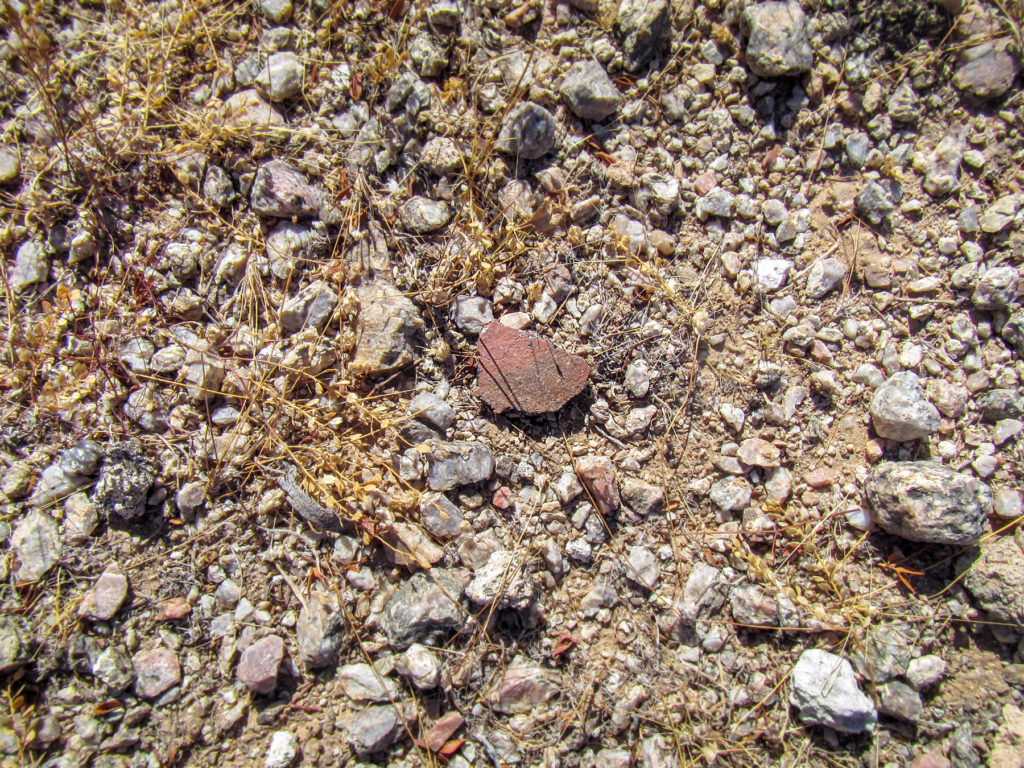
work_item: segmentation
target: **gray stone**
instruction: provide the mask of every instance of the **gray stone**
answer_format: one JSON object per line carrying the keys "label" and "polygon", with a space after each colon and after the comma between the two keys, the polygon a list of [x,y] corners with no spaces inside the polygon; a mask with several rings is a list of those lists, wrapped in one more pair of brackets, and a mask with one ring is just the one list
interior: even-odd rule
{"label": "gray stone", "polygon": [[726,574],[721,570],[702,562],[697,562],[691,571],[684,586],[683,590],[674,607],[681,624],[686,627],[694,627],[699,620],[715,613],[724,605],[728,580]]}
{"label": "gray stone", "polygon": [[876,522],[886,531],[913,541],[958,545],[969,545],[977,542],[985,532],[988,517],[992,510],[992,498],[990,489],[972,476],[958,473],[942,465],[929,462],[884,462],[871,469],[865,484],[865,493],[873,509]]}
{"label": "gray stone", "polygon": [[894,374],[876,389],[870,405],[870,413],[875,431],[881,437],[902,442],[926,437],[936,431],[940,425],[940,417],[938,411],[927,399],[918,377],[912,372],[907,371]]}
{"label": "gray stone", "polygon": [[351,699],[358,702],[385,702],[395,699],[398,689],[394,682],[381,676],[374,667],[366,663],[344,665],[338,669],[336,678],[345,694]]}
{"label": "gray stone", "polygon": [[671,18],[671,3],[667,0],[621,0],[616,17],[616,28],[627,68],[631,71],[637,70],[657,51],[669,30]]}
{"label": "gray stone", "polygon": [[728,477],[713,483],[709,495],[712,502],[721,510],[725,512],[741,511],[749,504],[752,493],[752,488],[749,482],[743,477]]}
{"label": "gray stone", "polygon": [[457,327],[465,333],[477,335],[490,325],[494,318],[491,302],[483,297],[475,296],[461,296],[456,299],[453,318]]}
{"label": "gray stone", "polygon": [[1006,308],[1015,301],[1018,295],[1019,274],[1016,268],[1011,266],[989,268],[978,281],[971,298],[975,307],[984,310],[998,310]]}
{"label": "gray stone", "polygon": [[748,6],[741,15],[741,25],[747,37],[746,62],[751,71],[762,77],[776,77],[786,75],[796,75],[810,70],[814,60],[809,38],[807,20],[798,2],[764,2]]}
{"label": "gray stone", "polygon": [[282,330],[287,334],[295,333],[305,328],[309,328],[321,333],[327,324],[338,302],[338,295],[323,281],[315,281],[301,290],[293,297],[287,300],[280,310],[280,321]]}
{"label": "gray stone", "polygon": [[299,614],[296,626],[296,639],[299,659],[313,668],[327,667],[337,663],[341,647],[347,638],[347,625],[344,615],[333,601],[321,594],[312,594],[306,601]]}
{"label": "gray stone", "polygon": [[1024,552],[1021,545],[1019,529],[1014,535],[1004,535],[991,538],[980,544],[980,553],[964,555],[958,563],[959,571],[967,571],[963,584],[974,598],[979,607],[988,612],[992,620],[1020,626],[1024,623],[1024,581],[1020,578],[1024,570]]}
{"label": "gray stone", "polygon": [[928,194],[934,197],[941,197],[949,194],[959,187],[960,167],[964,154],[965,148],[961,138],[956,133],[951,133],[943,138],[937,145],[931,155],[925,162],[924,168],[925,178],[922,186]]}
{"label": "gray stone", "polygon": [[389,90],[385,100],[385,107],[390,112],[404,112],[407,116],[412,117],[430,104],[430,90],[428,85],[413,72],[407,71],[398,76]]}
{"label": "gray stone", "polygon": [[395,743],[403,730],[403,723],[392,704],[369,707],[352,715],[344,729],[348,741],[358,757],[364,757],[385,751]]}
{"label": "gray stone", "polygon": [[317,190],[309,184],[303,174],[284,161],[274,159],[264,164],[257,170],[250,196],[251,207],[257,214],[282,218],[296,217],[301,218],[314,216],[318,211],[320,196]]}
{"label": "gray stone", "polygon": [[[264,763],[264,768],[288,768],[293,762],[298,753],[298,743],[295,735],[287,731],[275,731],[271,736],[271,741],[266,753]],[[280,2],[280,0],[263,0],[263,6],[271,2]],[[285,0],[288,4],[288,8],[290,13],[290,0]]]}
{"label": "gray stone", "polygon": [[285,24],[291,19],[293,11],[292,0],[258,0],[257,4],[259,11],[266,19],[274,24]]}
{"label": "gray stone", "polygon": [[899,681],[890,681],[877,688],[879,705],[878,711],[883,714],[912,722],[916,722],[922,714],[924,707],[919,693],[910,686]]}
{"label": "gray stone", "polygon": [[887,102],[887,112],[894,121],[905,123],[913,123],[917,121],[920,115],[919,98],[909,79],[904,79],[889,96]]}
{"label": "gray stone", "polygon": [[270,272],[284,281],[291,277],[297,265],[302,264],[313,265],[324,253],[328,244],[327,239],[314,228],[305,223],[286,221],[280,221],[268,235],[266,239],[266,252],[269,262]]}
{"label": "gray stone", "polygon": [[640,546],[632,546],[628,551],[626,561],[627,566],[626,577],[640,585],[649,589],[654,589],[660,576],[660,567],[657,557],[648,548]]}
{"label": "gray stone", "polygon": [[568,504],[582,493],[584,489],[575,472],[564,472],[553,485],[553,489],[560,502],[564,505]]}
{"label": "gray stone", "polygon": [[560,91],[570,109],[578,116],[586,120],[602,120],[615,112],[621,102],[621,98],[617,89],[599,62],[592,60],[586,60],[572,65],[562,82]]}
{"label": "gray stone", "polygon": [[440,230],[449,222],[452,216],[451,206],[443,200],[434,200],[420,196],[415,196],[402,205],[399,211],[401,222],[406,229],[417,234],[427,234]]}
{"label": "gray stone", "polygon": [[800,718],[804,723],[822,725],[844,733],[860,733],[874,730],[877,720],[877,713],[870,699],[860,690],[851,665],[848,661],[828,652],[818,649],[808,649],[803,652],[792,671],[790,679],[790,703],[798,709]]}
{"label": "gray stone", "polygon": [[733,214],[734,195],[723,187],[715,187],[697,201],[697,213],[702,220],[709,216],[717,216],[729,219]]}
{"label": "gray stone", "polygon": [[1,617],[0,622],[0,673],[6,674],[23,666],[31,661],[31,650],[23,638],[22,629],[15,620],[9,617]]}
{"label": "gray stone", "polygon": [[555,119],[548,110],[532,102],[527,101],[519,104],[511,110],[501,131],[496,146],[500,151],[528,160],[540,158],[554,146],[556,127]]}
{"label": "gray stone", "polygon": [[993,496],[993,512],[999,517],[1006,519],[1015,519],[1024,513],[1024,501],[1019,491],[1012,489],[1005,488],[994,491]]}
{"label": "gray stone", "polygon": [[429,533],[441,539],[450,539],[459,536],[462,532],[462,523],[464,516],[462,510],[448,499],[444,494],[433,492],[428,492],[422,495],[420,503],[420,523]]}
{"label": "gray stone", "polygon": [[995,40],[989,40],[965,49],[960,53],[960,65],[953,77],[953,82],[956,87],[980,99],[988,99],[1002,96],[1010,89],[1019,70],[1019,64],[1012,51],[1012,42],[1009,37]]}
{"label": "gray stone", "polygon": [[984,421],[993,422],[1006,419],[1017,419],[1024,415],[1024,397],[1018,389],[997,388],[976,395],[975,404]]}
{"label": "gray stone", "polygon": [[223,208],[232,202],[237,195],[230,177],[220,166],[212,165],[207,169],[203,183],[202,192],[205,200],[218,208]]}
{"label": "gray stone", "polygon": [[1010,226],[1021,204],[1021,196],[1016,194],[1002,196],[979,216],[979,225],[982,231],[991,234],[997,233]]}
{"label": "gray stone", "polygon": [[657,514],[664,510],[665,498],[665,492],[661,486],[651,484],[635,478],[625,477],[619,484],[621,502],[634,513],[645,517]]}
{"label": "gray stone", "polygon": [[113,446],[104,457],[93,494],[93,501],[110,513],[129,521],[136,520],[144,515],[147,496],[156,478],[155,468],[148,458],[141,452],[141,447],[133,440]]}
{"label": "gray stone", "polygon": [[269,56],[266,64],[257,76],[254,84],[260,95],[272,102],[279,102],[296,96],[301,93],[305,74],[304,66],[298,56],[291,52],[277,52]]}
{"label": "gray stone", "polygon": [[0,483],[0,492],[10,500],[18,500],[23,498],[29,493],[35,473],[34,467],[29,461],[19,460],[11,463],[3,473]]}
{"label": "gray stone", "polygon": [[739,624],[754,627],[772,627],[778,625],[779,613],[779,605],[773,598],[769,597],[761,586],[753,584],[746,584],[735,587],[730,593],[729,598],[731,606],[733,620]]}
{"label": "gray stone", "polygon": [[455,410],[438,395],[432,392],[421,392],[410,402],[408,410],[410,414],[420,421],[442,432],[452,426],[456,417]]}
{"label": "gray stone", "polygon": [[52,518],[44,512],[32,510],[17,525],[10,540],[10,545],[17,562],[15,577],[19,582],[36,582],[45,575],[60,558],[62,549],[56,524]]}
{"label": "gray stone", "polygon": [[914,687],[918,691],[924,691],[939,683],[945,675],[947,667],[946,662],[940,657],[936,655],[927,655],[911,660],[908,664],[906,672],[906,678]]}
{"label": "gray stone", "polygon": [[135,676],[135,693],[143,699],[154,699],[181,682],[181,670],[179,662],[175,653],[168,648],[158,648],[153,650],[137,654],[132,660]]}
{"label": "gray stone", "polygon": [[92,674],[100,680],[114,695],[118,695],[129,688],[135,682],[136,676],[132,661],[124,647],[118,644],[113,644],[104,650],[92,661],[91,668]]}
{"label": "gray stone", "polygon": [[846,276],[846,266],[838,259],[831,257],[815,261],[808,274],[805,293],[809,299],[820,300],[841,286]]}
{"label": "gray stone", "polygon": [[28,240],[17,249],[14,265],[9,274],[10,285],[13,291],[17,293],[23,292],[32,285],[46,281],[49,274],[50,260],[42,242],[35,240]]}
{"label": "gray stone", "polygon": [[381,625],[391,645],[396,649],[403,650],[415,642],[431,643],[444,641],[448,635],[463,629],[470,617],[460,603],[464,589],[461,581],[449,570],[434,568],[427,573],[421,572],[415,574],[393,594],[386,604],[381,620]]}
{"label": "gray stone", "polygon": [[857,209],[869,223],[876,226],[881,225],[895,209],[897,204],[902,197],[902,191],[896,183],[888,180],[870,181],[865,184],[855,198],[855,204]]}
{"label": "gray stone", "polygon": [[427,482],[432,491],[446,491],[461,485],[479,482],[490,478],[494,470],[494,459],[491,450],[484,442],[455,442],[451,443],[433,442],[426,456],[428,464]]}
{"label": "gray stone", "polygon": [[389,372],[413,363],[417,356],[414,344],[415,334],[424,327],[415,304],[394,285],[382,280],[360,285],[357,290],[360,306],[355,354],[349,368],[355,375],[371,375]]}
{"label": "gray stone", "polygon": [[509,550],[498,550],[492,554],[485,565],[475,571],[474,577],[465,590],[465,594],[474,604],[498,609],[509,608],[520,611],[529,608],[535,597],[532,576],[519,555]]}
{"label": "gray stone", "polygon": [[854,652],[852,660],[858,672],[865,678],[879,684],[904,675],[915,651],[916,637],[912,628],[905,624],[898,623],[874,624],[868,627],[862,641]]}

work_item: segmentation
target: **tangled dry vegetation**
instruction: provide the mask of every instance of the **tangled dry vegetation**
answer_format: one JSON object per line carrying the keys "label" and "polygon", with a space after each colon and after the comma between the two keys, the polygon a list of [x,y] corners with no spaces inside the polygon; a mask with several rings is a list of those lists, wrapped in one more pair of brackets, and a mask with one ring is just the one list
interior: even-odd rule
{"label": "tangled dry vegetation", "polygon": [[[3,0],[0,84],[0,225],[5,313],[0,361],[0,529],[8,545],[0,570],[0,764],[16,766],[326,765],[467,766],[1024,765],[1020,500],[1024,325],[1018,283],[1024,252],[1024,105],[1020,76],[1021,0],[877,2],[334,0]],[[507,352],[552,407],[507,414],[483,394],[480,335],[494,322],[535,333],[590,372],[582,393],[514,347]]]}

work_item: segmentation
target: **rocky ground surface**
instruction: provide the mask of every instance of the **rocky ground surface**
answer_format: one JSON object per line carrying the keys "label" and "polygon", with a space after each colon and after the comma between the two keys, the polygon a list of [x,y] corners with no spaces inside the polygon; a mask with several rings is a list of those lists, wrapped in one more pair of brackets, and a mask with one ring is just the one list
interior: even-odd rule
{"label": "rocky ground surface", "polygon": [[421,765],[678,768],[695,765],[1024,766],[1024,536],[1022,532],[1024,116],[1020,0],[805,0],[801,3],[669,0],[152,0],[5,0],[0,48],[0,191],[4,310],[0,370],[0,573],[0,765],[72,767]]}

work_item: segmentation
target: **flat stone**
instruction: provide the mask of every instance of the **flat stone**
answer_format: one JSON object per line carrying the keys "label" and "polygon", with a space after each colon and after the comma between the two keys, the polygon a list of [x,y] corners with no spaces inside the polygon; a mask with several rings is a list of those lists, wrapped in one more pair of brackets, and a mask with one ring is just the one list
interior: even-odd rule
{"label": "flat stone", "polygon": [[281,113],[272,105],[263,99],[256,89],[246,89],[232,95],[225,101],[221,110],[221,116],[226,127],[241,131],[253,131],[272,128],[280,128],[285,125],[285,121]]}
{"label": "flat stone", "polygon": [[575,464],[576,471],[601,514],[606,516],[619,509],[621,502],[614,463],[608,457],[591,455],[578,459]]}
{"label": "flat stone", "polygon": [[397,687],[394,682],[383,677],[370,664],[364,663],[346,665],[339,668],[336,677],[346,695],[351,699],[358,702],[382,702],[389,701],[395,698],[397,694]]}
{"label": "flat stone", "polygon": [[746,62],[751,71],[762,77],[774,77],[799,74],[810,70],[814,60],[813,53],[809,38],[807,20],[798,2],[764,2],[748,6],[741,15],[741,26],[747,37]]}
{"label": "flat stone", "polygon": [[442,397],[432,392],[421,392],[413,398],[408,407],[409,414],[429,426],[442,432],[452,426],[456,417],[455,411]]}
{"label": "flat stone", "polygon": [[458,712],[452,711],[441,717],[423,736],[421,745],[432,752],[439,752],[444,745],[465,723],[464,717]]}
{"label": "flat stone", "polygon": [[49,515],[40,511],[31,511],[20,521],[9,542],[17,560],[16,580],[20,582],[33,582],[42,578],[59,559],[62,549],[58,534],[57,525]]}
{"label": "flat stone", "polygon": [[511,329],[498,322],[492,322],[478,339],[477,358],[479,370],[477,390],[480,397],[498,414],[513,410],[529,415],[557,411],[585,388],[591,369],[584,358],[569,353],[533,333]]}
{"label": "flat stone", "polygon": [[766,440],[759,438],[748,438],[741,443],[737,452],[737,457],[747,465],[765,468],[773,468],[780,465],[780,451],[778,447]]}
{"label": "flat stone", "polygon": [[489,479],[493,473],[495,465],[492,450],[482,441],[468,442],[454,442],[448,443],[436,441],[429,444],[429,451],[426,456],[428,465],[427,482],[432,491],[445,491],[456,487]]}
{"label": "flat stone", "polygon": [[17,293],[23,292],[32,285],[46,280],[49,276],[50,258],[41,242],[34,240],[29,240],[22,244],[17,251],[14,265],[10,272],[10,286]]}
{"label": "flat stone", "polygon": [[822,299],[834,290],[840,287],[846,275],[846,266],[838,259],[831,257],[815,261],[808,274],[805,292],[808,298],[816,300]]}
{"label": "flat stone", "polygon": [[278,102],[301,94],[304,75],[304,67],[301,60],[294,53],[285,51],[271,54],[268,58],[266,64],[254,80],[256,88],[262,96],[272,102]]}
{"label": "flat stone", "polygon": [[530,714],[537,708],[556,696],[561,688],[561,682],[557,673],[522,657],[517,657],[508,667],[502,677],[487,694],[487,699],[495,711],[508,714]]}
{"label": "flat stone", "polygon": [[338,301],[338,295],[323,281],[315,281],[304,288],[286,302],[281,309],[280,318],[282,330],[289,335],[305,328],[310,328],[320,333],[325,327]]}
{"label": "flat stone", "polygon": [[979,216],[979,225],[982,231],[991,234],[997,233],[1008,227],[1012,222],[1021,203],[1021,195],[1011,194],[999,198]]}
{"label": "flat stone", "polygon": [[179,684],[181,680],[181,671],[179,662],[175,653],[168,648],[158,648],[153,650],[136,655],[132,661],[136,676],[135,691],[141,697],[147,699],[154,699],[173,687]]}
{"label": "flat stone", "polygon": [[431,534],[442,539],[449,539],[457,537],[462,531],[461,525],[464,518],[463,511],[443,494],[434,492],[426,492],[420,500],[420,524]]}
{"label": "flat stone", "polygon": [[418,331],[423,328],[423,323],[415,304],[394,285],[386,281],[380,280],[359,286],[357,290],[360,306],[357,328],[356,350],[349,369],[357,375],[364,376],[386,373],[414,362],[416,358],[415,337]]}
{"label": "flat stone", "polygon": [[78,616],[94,620],[106,621],[112,618],[120,608],[127,594],[128,582],[116,565],[111,565],[106,568],[92,588],[86,595],[79,606]]}
{"label": "flat stone", "polygon": [[243,650],[236,672],[238,680],[255,693],[264,694],[272,693],[276,687],[279,668],[285,653],[284,641],[276,635],[270,635],[255,642]]}
{"label": "flat stone", "polygon": [[821,649],[810,649],[804,651],[792,671],[790,679],[790,703],[796,708],[803,723],[824,725],[842,733],[860,733],[873,730],[877,721],[877,713],[871,700],[860,690],[850,662]]}
{"label": "flat stone", "polygon": [[665,500],[665,493],[662,487],[634,478],[626,477],[619,483],[621,502],[636,514],[647,517],[659,513],[664,510]]}
{"label": "flat stone", "polygon": [[728,477],[714,483],[711,487],[709,495],[711,500],[720,510],[728,512],[743,510],[749,504],[752,494],[751,484],[744,477]]}
{"label": "flat stone", "polygon": [[957,545],[975,544],[985,532],[988,517],[992,510],[992,495],[988,486],[969,475],[958,473],[943,465],[930,462],[884,462],[871,469],[865,484],[865,494],[874,511],[874,519],[885,531],[912,541]]}

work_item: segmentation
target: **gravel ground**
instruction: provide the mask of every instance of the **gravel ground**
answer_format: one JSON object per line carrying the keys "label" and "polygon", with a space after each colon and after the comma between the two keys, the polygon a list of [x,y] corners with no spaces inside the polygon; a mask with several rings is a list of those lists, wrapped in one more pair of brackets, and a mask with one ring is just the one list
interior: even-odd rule
{"label": "gravel ground", "polygon": [[0,228],[4,304],[0,382],[0,765],[109,768],[187,766],[528,766],[592,768],[712,766],[1024,766],[1024,551],[1021,442],[1024,438],[1024,98],[1020,71],[1024,8],[1020,0],[810,0],[778,2],[663,0],[194,0],[6,0],[0,9]]}

